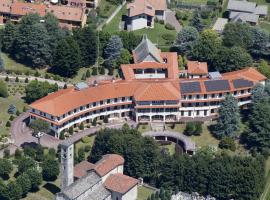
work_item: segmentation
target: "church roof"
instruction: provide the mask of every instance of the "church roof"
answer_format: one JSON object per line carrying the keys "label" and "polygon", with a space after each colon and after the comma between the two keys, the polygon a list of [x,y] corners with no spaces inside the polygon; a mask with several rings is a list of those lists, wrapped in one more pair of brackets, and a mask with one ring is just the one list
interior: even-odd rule
{"label": "church roof", "polygon": [[151,56],[154,60],[151,61],[162,62],[161,53],[161,51],[148,39],[146,35],[144,35],[143,39],[139,45],[137,46],[133,52],[133,56],[134,60],[135,63],[139,63],[148,60],[146,60],[148,56]]}

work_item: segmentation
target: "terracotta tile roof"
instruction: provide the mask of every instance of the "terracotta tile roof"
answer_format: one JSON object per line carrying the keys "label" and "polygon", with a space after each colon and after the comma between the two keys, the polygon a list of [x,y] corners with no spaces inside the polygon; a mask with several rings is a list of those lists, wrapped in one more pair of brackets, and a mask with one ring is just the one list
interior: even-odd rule
{"label": "terracotta tile roof", "polygon": [[155,16],[155,9],[152,4],[151,4],[146,0],[135,0],[134,2],[130,3],[127,5],[127,9],[129,10],[129,15],[128,13],[129,17],[131,17],[136,16],[142,14],[146,14],[151,16]]}
{"label": "terracotta tile roof", "polygon": [[102,177],[104,176],[117,167],[124,164],[124,158],[122,156],[115,154],[107,154],[103,156],[101,160],[99,160],[96,164],[95,162],[95,166],[94,170],[98,173],[97,174]]}
{"label": "terracotta tile roof", "polygon": [[88,171],[94,169],[95,167],[95,165],[87,161],[83,161],[74,166],[74,177],[79,178],[80,178],[86,175]]}
{"label": "terracotta tile roof", "polygon": [[130,3],[127,5],[127,9],[129,9],[129,16],[131,17],[136,16],[142,14],[146,14],[151,16],[155,16],[155,12],[156,10],[160,10],[165,11],[167,8],[166,0],[134,0],[134,2]]}
{"label": "terracotta tile roof", "polygon": [[12,15],[23,16],[30,13],[37,13],[41,16],[45,16],[46,13],[45,12],[46,5],[40,4],[36,4],[20,2],[14,2],[11,7],[11,13]]}
{"label": "terracotta tile roof", "polygon": [[12,0],[1,0],[0,3],[0,13],[10,13],[12,2]]}
{"label": "terracotta tile roof", "polygon": [[46,8],[46,13],[50,12],[54,14],[59,20],[75,21],[79,22],[83,20],[85,10],[81,8],[65,6],[60,6],[54,5]]}
{"label": "terracotta tile roof", "polygon": [[[50,94],[43,98],[31,104],[30,106],[35,109],[42,111],[55,116],[60,116],[72,110],[81,106],[86,105],[92,102],[96,102],[112,98],[117,98],[124,97],[133,96],[134,93],[138,86],[142,84],[141,82],[130,82],[120,81],[120,82],[104,84],[104,85],[101,84],[95,87],[90,87],[86,89],[79,91],[75,90],[73,86],[67,89],[60,90],[57,92]],[[72,99],[72,101],[67,101],[67,99]]]}
{"label": "terracotta tile roof", "polygon": [[139,181],[137,179],[118,173],[117,174],[113,174],[108,177],[104,183],[104,185],[108,190],[116,192],[123,194],[127,193],[130,190],[137,185]]}
{"label": "terracotta tile roof", "polygon": [[267,78],[262,74],[258,71],[257,72],[256,68],[251,67],[249,68],[245,68],[241,70],[235,71],[233,72],[223,73],[222,76],[225,80],[227,78],[232,79],[237,79],[242,78],[255,82],[266,80]]}
{"label": "terracotta tile roof", "polygon": [[158,83],[160,82],[156,82],[152,83],[146,83],[137,89],[134,95],[135,100],[138,101],[149,101],[170,100],[179,100],[180,96],[179,90],[170,82]]}
{"label": "terracotta tile roof", "polygon": [[203,75],[208,74],[208,67],[206,62],[190,61],[188,61],[187,64],[187,70],[188,74],[197,75],[201,75],[201,74]]}
{"label": "terracotta tile roof", "polygon": [[159,63],[161,62],[144,62],[133,64],[125,64],[121,65],[121,67],[125,80],[131,80],[135,79],[134,69],[143,69],[152,68],[156,69],[163,68],[168,70],[168,78],[171,79],[177,79],[178,77],[179,72],[178,68],[177,53],[171,52],[163,52],[160,54],[162,58],[167,60],[166,64],[165,62]]}

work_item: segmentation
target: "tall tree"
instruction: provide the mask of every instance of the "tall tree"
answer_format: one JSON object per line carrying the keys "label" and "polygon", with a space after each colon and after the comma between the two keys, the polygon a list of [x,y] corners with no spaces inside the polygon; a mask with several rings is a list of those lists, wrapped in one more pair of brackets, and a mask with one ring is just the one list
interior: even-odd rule
{"label": "tall tree", "polygon": [[35,135],[36,134],[40,132],[44,133],[48,133],[50,129],[49,128],[49,123],[45,121],[40,119],[37,119],[33,121],[30,124],[30,128],[33,129]]}
{"label": "tall tree", "polygon": [[9,193],[9,199],[12,200],[20,200],[22,196],[23,191],[22,190],[21,186],[14,181],[12,181],[8,183],[7,186]]}
{"label": "tall tree", "polygon": [[230,95],[229,94],[221,104],[218,113],[220,114],[219,115],[216,126],[215,125],[215,130],[214,132],[217,137],[221,138],[224,136],[235,137],[240,128],[240,117],[239,110],[236,99]]}
{"label": "tall tree", "polygon": [[251,28],[252,38],[252,45],[249,50],[249,51],[253,56],[260,57],[266,57],[270,55],[270,36],[269,32],[265,30],[258,27],[253,27]]}
{"label": "tall tree", "polygon": [[22,190],[22,194],[25,195],[30,191],[31,187],[31,182],[29,177],[26,173],[22,173],[24,174],[19,175],[16,180],[16,183],[19,184]]}
{"label": "tall tree", "polygon": [[67,37],[67,38],[60,41],[57,46],[56,51],[53,58],[53,64],[51,69],[53,72],[65,77],[72,77],[77,74],[78,69],[79,70],[81,63],[81,53],[78,45],[74,39],[70,37]]}
{"label": "tall tree", "polygon": [[12,53],[13,49],[13,47],[17,32],[17,27],[12,22],[8,21],[5,26],[3,33],[2,40],[2,45],[3,51],[8,53]]}
{"label": "tall tree", "polygon": [[97,38],[98,40],[97,35],[95,31],[92,27],[84,27],[86,28],[76,29],[74,32],[74,38],[78,44],[81,52],[82,65],[83,67],[87,67],[91,65],[94,65],[96,61],[98,55],[97,54],[97,44],[98,46]]}
{"label": "tall tree", "polygon": [[209,62],[211,65],[214,56],[221,45],[221,41],[217,34],[217,33],[212,30],[208,29],[207,29],[203,31],[200,36],[189,55],[196,60]]}
{"label": "tall tree", "polygon": [[189,26],[185,26],[187,27],[184,27],[180,30],[174,43],[172,47],[172,51],[173,50],[178,52],[178,54],[184,55],[191,51],[196,41],[199,37],[199,33],[196,28]]}
{"label": "tall tree", "polygon": [[13,167],[11,163],[8,159],[0,159],[0,177],[5,177],[9,175],[13,169]]}
{"label": "tall tree", "polygon": [[110,59],[108,60],[115,59],[116,59],[120,57],[121,51],[123,47],[123,45],[122,41],[120,37],[116,35],[113,35],[108,42],[104,51],[104,55],[105,59]]}
{"label": "tall tree", "polygon": [[48,158],[43,162],[42,167],[42,174],[44,179],[47,180],[55,180],[59,174],[60,173],[59,162],[53,158],[49,158],[51,157]]}
{"label": "tall tree", "polygon": [[33,168],[29,168],[25,173],[28,175],[31,182],[31,187],[33,190],[37,190],[39,187],[39,186],[42,182],[42,176],[37,169]]}
{"label": "tall tree", "polygon": [[252,46],[253,42],[252,39],[252,34],[251,29],[249,25],[245,23],[228,23],[227,25],[226,23],[223,33],[223,44],[228,47],[237,46],[247,49]]}
{"label": "tall tree", "polygon": [[241,69],[245,67],[250,67],[252,64],[252,59],[250,55],[244,49],[240,47],[234,47],[230,48],[226,47],[221,47],[214,56],[212,65],[215,70],[222,72],[226,72],[233,71]]}
{"label": "tall tree", "polygon": [[189,26],[195,27],[199,32],[204,31],[202,30],[206,27],[205,26],[203,22],[203,20],[199,11],[197,9],[194,13],[193,11],[193,15],[191,20],[189,24]]}

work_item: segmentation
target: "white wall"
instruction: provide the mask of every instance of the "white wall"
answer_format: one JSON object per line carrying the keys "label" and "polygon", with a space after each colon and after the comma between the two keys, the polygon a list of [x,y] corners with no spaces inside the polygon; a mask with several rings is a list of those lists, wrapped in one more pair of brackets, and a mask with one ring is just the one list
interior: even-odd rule
{"label": "white wall", "polygon": [[125,194],[121,194],[117,192],[112,192],[112,200],[136,200],[137,198],[137,192],[138,194],[137,188],[138,186],[137,185],[135,186],[130,190],[126,193]]}
{"label": "white wall", "polygon": [[102,177],[101,177],[103,184],[107,178],[112,174],[120,173],[123,174],[123,165],[119,165],[119,166],[115,168],[108,173]]}
{"label": "white wall", "polygon": [[142,29],[147,27],[147,22],[146,15],[145,18],[140,17],[145,15],[139,15],[139,16],[132,17],[131,24],[132,28],[131,26],[131,30],[135,31],[134,30]]}

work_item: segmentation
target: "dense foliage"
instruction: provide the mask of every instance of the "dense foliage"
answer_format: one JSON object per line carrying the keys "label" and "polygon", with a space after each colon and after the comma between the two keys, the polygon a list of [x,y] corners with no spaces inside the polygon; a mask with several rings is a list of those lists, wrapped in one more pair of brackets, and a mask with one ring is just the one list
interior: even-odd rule
{"label": "dense foliage", "polygon": [[99,160],[103,154],[112,153],[122,154],[125,159],[125,173],[135,177],[143,177],[145,181],[157,187],[162,187],[168,190],[192,192],[198,192],[203,195],[210,194],[220,200],[230,199],[243,200],[253,200],[257,198],[262,191],[264,180],[264,162],[263,158],[241,157],[237,156],[233,157],[225,155],[214,155],[207,150],[202,150],[198,152],[192,157],[184,155],[180,156],[167,156],[162,154],[156,142],[147,137],[142,137],[135,129],[130,129],[126,126],[121,130],[104,129],[97,134],[90,158],[92,162]]}
{"label": "dense foliage", "polygon": [[50,93],[54,92],[58,90],[58,86],[56,84],[52,85],[47,82],[40,82],[36,80],[33,81],[32,81],[26,86],[25,90],[26,94],[25,99],[27,103],[31,103],[49,94]]}

